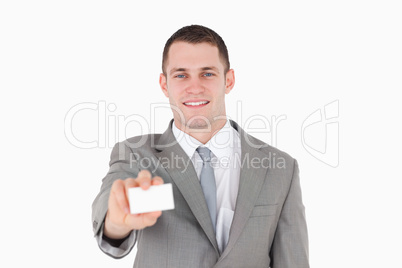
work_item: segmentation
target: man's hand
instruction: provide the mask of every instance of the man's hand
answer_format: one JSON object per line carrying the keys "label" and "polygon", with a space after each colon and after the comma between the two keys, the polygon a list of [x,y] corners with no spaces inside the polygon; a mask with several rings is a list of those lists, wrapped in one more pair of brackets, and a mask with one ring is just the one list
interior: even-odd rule
{"label": "man's hand", "polygon": [[108,204],[108,210],[105,221],[104,230],[104,235],[112,239],[120,239],[125,237],[133,230],[138,230],[154,225],[163,212],[160,211],[137,214],[130,214],[128,198],[128,189],[134,187],[140,187],[144,190],[148,190],[151,185],[160,185],[164,183],[162,179],[157,176],[152,179],[150,171],[142,170],[136,179],[128,178],[125,180],[117,180],[113,183],[110,194]]}

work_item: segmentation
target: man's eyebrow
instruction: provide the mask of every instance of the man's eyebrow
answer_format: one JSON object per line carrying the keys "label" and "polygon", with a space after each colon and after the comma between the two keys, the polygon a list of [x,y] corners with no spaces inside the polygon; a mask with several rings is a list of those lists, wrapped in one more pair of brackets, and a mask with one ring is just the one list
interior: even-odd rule
{"label": "man's eyebrow", "polygon": [[[174,68],[168,73],[171,75],[176,72],[185,72],[189,70],[187,68],[183,68],[179,67],[181,68]],[[205,71],[211,70],[216,72],[219,73],[219,69],[213,66],[209,67],[211,66],[208,66],[200,68],[200,70]]]}
{"label": "man's eyebrow", "polygon": [[200,69],[204,71],[212,70],[218,73],[219,73],[219,69],[215,67],[211,66],[213,67],[204,67]]}
{"label": "man's eyebrow", "polygon": [[182,68],[174,68],[170,71],[170,75],[171,75],[176,72],[184,72],[188,69]]}

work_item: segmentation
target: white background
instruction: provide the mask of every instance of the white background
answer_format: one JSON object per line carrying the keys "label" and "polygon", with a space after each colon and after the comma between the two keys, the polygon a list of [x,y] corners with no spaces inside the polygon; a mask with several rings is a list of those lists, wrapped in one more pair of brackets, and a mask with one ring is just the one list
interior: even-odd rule
{"label": "white background", "polygon": [[[236,86],[227,98],[227,113],[244,127],[248,118],[256,114],[268,118],[285,115],[286,119],[278,123],[275,138],[269,133],[252,133],[298,159],[309,230],[311,266],[319,268],[346,267],[401,267],[401,193],[400,187],[401,115],[400,100],[402,65],[402,11],[399,1],[245,1],[238,3],[233,1],[1,1],[0,8],[1,168],[0,225],[0,267],[132,267],[134,253],[121,260],[114,260],[99,251],[92,233],[91,206],[107,171],[111,148],[115,141],[138,134],[166,129],[171,114],[166,112],[155,120],[151,118],[150,103],[167,102],[158,85],[162,51],[165,41],[180,27],[191,24],[202,24],[215,30],[224,38],[229,50],[231,63],[236,73]],[[315,111],[334,101],[339,103],[339,116],[332,120],[339,125],[339,131],[326,136],[324,124],[310,129],[305,140],[313,147],[339,145],[335,151],[328,152],[332,160],[340,163],[333,167],[312,156],[304,147],[301,137],[303,122]],[[77,148],[65,135],[65,118],[71,108],[79,103],[112,104],[106,113],[111,122],[103,122],[107,128],[98,129],[97,110],[87,110],[76,115],[71,126],[77,138],[84,142],[98,140],[98,146],[91,149]],[[142,130],[136,122],[122,126],[123,132],[113,125],[114,120],[132,115],[156,124]],[[242,105],[239,113],[238,100]]]}

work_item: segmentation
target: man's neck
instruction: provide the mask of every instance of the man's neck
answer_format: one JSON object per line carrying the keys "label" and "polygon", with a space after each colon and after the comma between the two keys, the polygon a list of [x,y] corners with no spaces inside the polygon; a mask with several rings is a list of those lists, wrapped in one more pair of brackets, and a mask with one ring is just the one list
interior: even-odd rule
{"label": "man's neck", "polygon": [[177,128],[204,144],[205,144],[218,132],[223,128],[227,121],[227,119],[221,119],[216,121],[208,127],[206,128],[190,128],[186,126],[180,125],[182,126],[178,126],[175,120],[175,124]]}

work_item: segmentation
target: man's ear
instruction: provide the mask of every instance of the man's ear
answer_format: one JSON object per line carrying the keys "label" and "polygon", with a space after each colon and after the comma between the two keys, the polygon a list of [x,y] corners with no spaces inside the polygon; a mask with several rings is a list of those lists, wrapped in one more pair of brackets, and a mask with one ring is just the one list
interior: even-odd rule
{"label": "man's ear", "polygon": [[234,71],[235,70],[231,69],[226,73],[226,77],[225,92],[227,94],[233,89],[235,82],[235,76]]}
{"label": "man's ear", "polygon": [[166,97],[169,97],[167,86],[167,81],[166,76],[162,73],[160,74],[159,83],[161,88],[163,92]]}

